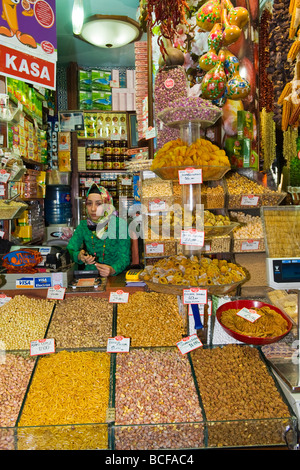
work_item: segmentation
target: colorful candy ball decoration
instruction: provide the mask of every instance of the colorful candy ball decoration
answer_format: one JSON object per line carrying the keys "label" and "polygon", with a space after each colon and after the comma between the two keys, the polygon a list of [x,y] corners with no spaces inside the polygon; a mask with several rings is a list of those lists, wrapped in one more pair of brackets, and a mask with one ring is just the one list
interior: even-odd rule
{"label": "colorful candy ball decoration", "polygon": [[245,28],[249,21],[249,14],[246,8],[240,7],[234,7],[229,0],[208,0],[198,11],[196,17],[197,24],[200,29],[210,32],[208,39],[209,50],[199,58],[199,65],[201,69],[207,72],[202,81],[201,87],[202,95],[205,99],[214,101],[215,104],[221,105],[225,103],[227,98],[234,100],[241,100],[247,97],[251,90],[250,83],[239,75],[239,62],[237,58],[225,48],[237,41],[241,35],[241,31]]}

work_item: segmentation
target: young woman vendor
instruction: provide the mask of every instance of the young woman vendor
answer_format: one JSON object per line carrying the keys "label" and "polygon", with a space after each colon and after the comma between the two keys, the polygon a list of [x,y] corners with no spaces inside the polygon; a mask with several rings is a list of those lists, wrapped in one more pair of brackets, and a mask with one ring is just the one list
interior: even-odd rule
{"label": "young woman vendor", "polygon": [[129,236],[127,223],[125,220],[114,215],[115,210],[111,196],[105,188],[93,183],[88,191],[86,201],[86,207],[87,219],[80,222],[68,244],[67,248],[73,261],[81,265],[85,265],[84,269],[88,270],[97,269],[101,277],[106,277],[119,274],[130,265],[131,257],[131,240]]}

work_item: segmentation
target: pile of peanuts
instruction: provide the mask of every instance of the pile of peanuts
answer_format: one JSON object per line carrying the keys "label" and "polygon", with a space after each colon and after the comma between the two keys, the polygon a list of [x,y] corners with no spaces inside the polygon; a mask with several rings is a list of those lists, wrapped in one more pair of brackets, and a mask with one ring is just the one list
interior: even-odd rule
{"label": "pile of peanuts", "polygon": [[207,419],[213,423],[209,428],[209,446],[265,445],[274,443],[282,445],[282,432],[288,421],[290,414],[287,406],[284,402],[266,366],[260,357],[258,350],[249,346],[231,345],[209,349],[199,348],[191,353],[195,373]]}
{"label": "pile of peanuts", "polygon": [[57,349],[58,348],[102,347],[106,346],[107,340],[112,334],[113,306],[104,298],[84,296],[66,298],[56,306],[49,328],[47,335],[48,338],[54,338]]}
{"label": "pile of peanuts", "polygon": [[31,298],[24,295],[17,295],[1,307],[0,312],[0,338],[4,345],[6,350],[25,350],[30,348],[30,342],[44,338],[53,308],[53,302],[48,300]]}
{"label": "pile of peanuts", "polygon": [[117,334],[122,336],[131,338],[130,347],[173,346],[185,336],[187,329],[187,320],[179,312],[178,300],[176,295],[160,294],[153,292],[148,293],[142,292],[136,292],[130,295],[128,303],[118,305],[117,322]]}
{"label": "pile of peanuts", "polygon": [[71,449],[77,446],[83,449],[107,448],[107,427],[104,425],[85,435],[84,431],[86,427],[78,426],[77,430],[78,442],[73,440],[71,436],[66,431],[64,443],[61,439],[60,427],[47,428],[47,426],[56,425],[105,423],[109,399],[110,371],[110,356],[107,352],[91,351],[62,351],[48,356],[40,357],[29,389],[19,422],[19,426],[35,426],[40,427],[35,430],[35,439],[32,439],[32,429],[18,431],[19,437],[19,449],[29,449],[33,446],[41,445],[40,450],[46,450],[44,446],[48,443],[49,449],[56,448],[65,448]]}
{"label": "pile of peanuts", "polygon": [[[169,349],[141,349],[131,350],[129,354],[117,355],[116,374],[116,394],[115,398],[116,414],[116,426],[115,430],[116,448],[124,450],[130,449],[181,448],[195,448],[203,446],[203,437],[202,414],[188,358],[179,354],[177,350]],[[176,423],[176,425],[162,425],[157,423]],[[150,428],[142,425],[151,424]]]}
{"label": "pile of peanuts", "polygon": [[[0,367],[0,427],[12,427],[15,425],[18,415],[29,381],[34,365],[36,359],[18,354],[7,353],[1,358]],[[0,449],[9,450],[13,448],[13,435],[1,429],[0,436]]]}

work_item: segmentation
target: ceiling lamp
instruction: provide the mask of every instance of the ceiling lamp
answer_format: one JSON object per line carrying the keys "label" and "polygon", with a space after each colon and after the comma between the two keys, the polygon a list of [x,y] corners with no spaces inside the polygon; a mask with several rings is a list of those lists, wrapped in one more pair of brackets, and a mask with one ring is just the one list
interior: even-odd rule
{"label": "ceiling lamp", "polygon": [[138,22],[126,16],[108,15],[104,15],[96,14],[85,19],[83,22],[80,33],[77,33],[73,30],[76,37],[80,38],[82,40],[98,47],[107,48],[116,48],[124,46],[140,39],[143,33]]}
{"label": "ceiling lamp", "polygon": [[74,0],[72,12],[72,19],[73,33],[77,35],[80,34],[83,24],[84,19],[84,15],[83,0]]}

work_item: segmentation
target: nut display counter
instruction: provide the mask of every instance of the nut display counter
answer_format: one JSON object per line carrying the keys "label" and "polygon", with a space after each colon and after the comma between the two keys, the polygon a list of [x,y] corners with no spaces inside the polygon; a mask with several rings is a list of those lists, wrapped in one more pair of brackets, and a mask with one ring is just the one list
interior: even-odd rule
{"label": "nut display counter", "polygon": [[[191,331],[189,308],[183,304],[179,296],[152,292],[135,292],[130,295],[127,303],[112,304],[105,298],[85,295],[68,297],[61,301],[37,300],[41,307],[49,303],[49,321],[46,328],[36,333],[34,323],[29,321],[32,335],[27,336],[28,340],[44,334],[45,338],[55,338],[56,351],[32,356],[30,350],[21,343],[6,351],[6,359],[0,366],[0,385],[3,402],[0,413],[0,445],[2,449],[29,450],[75,450],[94,449],[135,450],[231,448],[250,447],[287,448],[297,444],[296,417],[282,393],[261,349],[245,344],[211,344],[183,353],[179,346]],[[19,326],[14,336],[21,337],[25,329],[26,305],[21,308],[16,296],[0,309],[0,319],[9,312]],[[130,349],[126,352],[108,353],[107,338],[130,338]],[[33,314],[31,299],[27,298],[27,303]]]}

